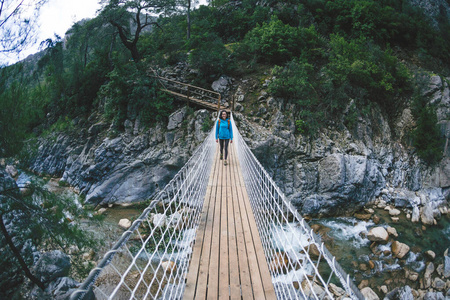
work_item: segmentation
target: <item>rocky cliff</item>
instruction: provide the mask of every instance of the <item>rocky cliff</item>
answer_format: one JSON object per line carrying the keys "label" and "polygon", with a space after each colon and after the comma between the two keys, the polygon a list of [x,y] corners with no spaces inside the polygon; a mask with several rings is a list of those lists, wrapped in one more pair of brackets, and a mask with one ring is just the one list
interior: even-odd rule
{"label": "rocky cliff", "polygon": [[48,137],[40,139],[38,151],[31,162],[30,169],[38,174],[48,174],[59,177],[64,181],[86,196],[86,202],[94,204],[125,203],[147,200],[161,187],[167,183],[186,162],[197,145],[204,140],[206,133],[202,130],[204,122],[211,118],[210,113],[205,110],[199,110],[189,115],[186,108],[182,108],[170,116],[168,124],[161,121],[151,128],[146,128],[140,125],[139,120],[125,120],[125,132],[110,137],[109,125],[100,121],[96,122],[94,116],[85,121],[76,122],[75,129],[71,134],[63,133],[55,133]]}

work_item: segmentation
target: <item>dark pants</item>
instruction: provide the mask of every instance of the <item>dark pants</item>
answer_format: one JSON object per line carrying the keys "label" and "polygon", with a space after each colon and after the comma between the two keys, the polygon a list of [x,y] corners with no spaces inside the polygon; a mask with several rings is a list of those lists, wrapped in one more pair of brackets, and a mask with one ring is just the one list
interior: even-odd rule
{"label": "dark pants", "polygon": [[[224,158],[226,161],[228,154],[228,149],[229,139],[219,139],[220,149],[220,153],[222,154],[224,153]],[[224,151],[224,149],[225,150],[225,154]]]}

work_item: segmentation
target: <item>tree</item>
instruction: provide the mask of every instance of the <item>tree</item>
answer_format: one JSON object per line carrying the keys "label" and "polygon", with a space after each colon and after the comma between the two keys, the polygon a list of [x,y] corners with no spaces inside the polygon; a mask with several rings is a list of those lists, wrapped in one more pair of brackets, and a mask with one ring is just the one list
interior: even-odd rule
{"label": "tree", "polygon": [[138,62],[142,59],[138,47],[138,43],[140,36],[144,29],[152,25],[158,26],[155,17],[162,14],[168,15],[174,12],[176,8],[176,0],[148,0],[144,1],[140,0],[110,0],[103,9],[100,15],[107,22],[116,28],[120,39],[123,45],[129,50],[134,61]]}
{"label": "tree", "polygon": [[18,53],[20,52],[35,41],[34,36],[36,32],[36,22],[40,9],[48,0],[0,0],[0,53]]}
{"label": "tree", "polygon": [[191,32],[191,8],[199,3],[199,1],[197,0],[184,0],[183,2],[182,0],[181,6],[185,8],[186,9],[187,19],[187,40],[191,39],[190,38]]}

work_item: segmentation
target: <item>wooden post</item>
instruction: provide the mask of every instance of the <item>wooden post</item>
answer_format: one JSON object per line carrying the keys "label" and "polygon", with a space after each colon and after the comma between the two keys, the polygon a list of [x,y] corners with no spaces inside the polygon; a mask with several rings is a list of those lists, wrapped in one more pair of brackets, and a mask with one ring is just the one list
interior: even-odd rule
{"label": "wooden post", "polygon": [[187,87],[187,105],[189,108],[190,97],[190,93],[189,84]]}
{"label": "wooden post", "polygon": [[220,106],[221,94],[219,94],[218,101],[217,112],[219,116],[220,109]]}
{"label": "wooden post", "polygon": [[234,96],[233,94],[231,101],[230,112],[234,111]]}

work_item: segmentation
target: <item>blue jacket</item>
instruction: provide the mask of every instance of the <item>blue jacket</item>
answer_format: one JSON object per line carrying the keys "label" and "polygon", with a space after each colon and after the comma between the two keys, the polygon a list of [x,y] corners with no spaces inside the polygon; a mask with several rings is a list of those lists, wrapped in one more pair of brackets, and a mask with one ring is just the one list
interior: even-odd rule
{"label": "blue jacket", "polygon": [[230,120],[229,119],[223,120],[224,119],[219,119],[217,122],[216,127],[216,131],[215,136],[216,140],[219,139],[233,139],[232,125]]}

